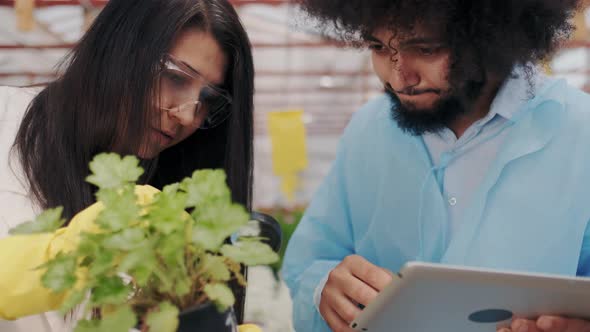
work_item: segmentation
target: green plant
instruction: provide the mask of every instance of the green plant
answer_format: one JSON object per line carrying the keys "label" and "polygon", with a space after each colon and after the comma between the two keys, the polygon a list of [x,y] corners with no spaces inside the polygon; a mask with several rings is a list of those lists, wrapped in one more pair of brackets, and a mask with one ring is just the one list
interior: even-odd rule
{"label": "green plant", "polygon": [[279,251],[279,260],[272,264],[270,266],[273,272],[274,277],[277,282],[281,279],[279,275],[283,264],[283,258],[287,247],[291,237],[298,225],[305,212],[305,207],[300,206],[292,208],[276,207],[264,209],[261,209],[261,211],[274,217],[281,227],[283,239],[283,244]]}
{"label": "green plant", "polygon": [[[86,180],[97,186],[96,199],[103,207],[95,222],[98,228],[96,232],[81,234],[77,248],[72,251],[60,253],[40,268],[45,269],[42,279],[43,286],[67,296],[60,309],[64,314],[88,299],[85,308],[87,314],[99,311],[101,317],[80,321],[75,332],[126,332],[139,323],[153,331],[162,332],[176,331],[179,311],[211,300],[221,312],[232,305],[235,299],[227,283],[234,278],[244,285],[245,281],[240,271],[240,263],[248,266],[269,264],[278,260],[278,256],[259,238],[241,238],[236,244],[227,244],[226,239],[249,221],[249,215],[242,206],[232,203],[224,172],[220,170],[197,170],[192,177],[166,187],[145,204],[138,203],[135,183],[143,172],[134,156],[122,158],[115,154],[100,154],[90,164],[91,174]],[[51,231],[63,224],[61,208],[45,211],[36,221],[20,225],[13,233],[29,233]]]}

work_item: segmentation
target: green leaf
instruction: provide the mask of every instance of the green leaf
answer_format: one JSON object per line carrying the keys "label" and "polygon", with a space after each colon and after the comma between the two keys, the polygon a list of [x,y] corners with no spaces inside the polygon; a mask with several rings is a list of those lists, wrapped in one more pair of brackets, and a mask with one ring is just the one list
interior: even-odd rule
{"label": "green leaf", "polygon": [[46,210],[38,216],[36,217],[34,221],[30,221],[19,225],[9,231],[9,235],[25,234],[44,233],[53,232],[65,224],[65,219],[61,218],[63,210],[63,207],[56,207],[58,208],[50,209]]}
{"label": "green leaf", "polygon": [[162,257],[164,261],[167,265],[174,266],[176,265],[180,267],[181,263],[184,271],[184,262],[185,248],[186,244],[184,232],[174,232],[161,238],[157,245],[157,251]]}
{"label": "green leaf", "polygon": [[157,247],[156,251],[158,256],[165,265],[166,275],[172,282],[175,295],[182,296],[187,295],[191,289],[191,281],[186,266],[185,257],[187,241],[185,239],[185,233],[177,231],[161,238],[156,247]]}
{"label": "green leaf", "polygon": [[157,260],[154,249],[151,244],[144,247],[135,249],[124,256],[124,257],[119,264],[117,272],[132,276],[138,287],[146,287],[153,273],[154,268],[157,266]]}
{"label": "green leaf", "polygon": [[150,331],[157,332],[176,332],[178,327],[179,322],[178,318],[179,312],[178,308],[174,306],[168,302],[164,302],[159,305],[159,310],[148,313],[146,321]]}
{"label": "green leaf", "polygon": [[93,306],[99,306],[109,304],[115,305],[122,304],[126,302],[131,291],[130,287],[124,283],[120,277],[116,276],[106,277],[98,278],[95,288],[91,291],[91,301]]}
{"label": "green leaf", "polygon": [[217,283],[218,284],[209,284],[204,287],[204,291],[208,298],[213,302],[214,302],[219,312],[222,312],[234,304],[235,298],[230,288],[226,285]]}
{"label": "green leaf", "polygon": [[193,231],[192,238],[195,244],[207,250],[214,251],[220,250],[218,249],[228,237],[237,231],[249,221],[249,216],[245,209],[240,204],[235,204],[227,205],[219,202],[208,204],[193,212],[193,216],[196,221]]}
{"label": "green leaf", "polygon": [[73,332],[127,332],[137,324],[137,318],[131,309],[125,306],[109,314],[105,314],[102,318],[102,320],[80,321]]}
{"label": "green leaf", "polygon": [[62,315],[66,315],[69,312],[75,307],[83,302],[86,296],[88,290],[87,289],[83,289],[81,290],[76,290],[69,294],[69,295],[61,305],[59,309],[59,311]]}
{"label": "green leaf", "polygon": [[223,245],[220,251],[223,255],[237,262],[243,263],[248,266],[263,265],[271,264],[279,260],[278,254],[273,251],[271,247],[264,243],[252,241],[241,241],[233,245]]}
{"label": "green leaf", "polygon": [[147,217],[152,227],[165,234],[169,234],[176,231],[184,231],[186,225],[185,218],[185,204],[187,197],[186,193],[176,192],[159,192],[156,196],[154,201],[150,207],[149,213]]}
{"label": "green leaf", "polygon": [[86,233],[80,233],[80,240],[77,251],[78,254],[83,257],[86,256],[93,257],[99,253],[101,249],[100,244],[104,236],[104,235],[100,234]]}
{"label": "green leaf", "polygon": [[96,156],[90,164],[91,175],[87,177],[86,181],[100,188],[116,188],[127,183],[135,183],[143,173],[143,169],[139,165],[139,160],[133,156],[127,156],[122,158],[115,153],[103,153]]}
{"label": "green leaf", "polygon": [[118,271],[124,273],[143,267],[150,269],[156,265],[156,258],[153,250],[151,246],[144,246],[146,247],[137,248],[125,255],[119,264]]}
{"label": "green leaf", "polygon": [[77,279],[75,275],[76,267],[76,257],[71,254],[67,255],[60,252],[55,258],[51,260],[43,266],[46,270],[42,277],[42,284],[47,288],[59,293],[72,288],[75,284]]}
{"label": "green leaf", "polygon": [[152,276],[153,272],[152,268],[146,265],[147,266],[141,266],[134,269],[132,273],[135,281],[138,286],[141,287],[147,287],[148,283],[150,280]]}
{"label": "green leaf", "polygon": [[170,276],[170,270],[166,269],[161,265],[157,265],[152,271],[155,276],[155,281],[152,286],[156,288],[158,292],[163,293],[169,293],[175,291],[174,286],[174,282],[173,277]]}
{"label": "green leaf", "polygon": [[114,259],[115,255],[112,251],[106,250],[102,250],[98,252],[97,251],[97,255],[91,258],[89,272],[91,276],[98,277],[102,277],[106,273],[112,270],[115,265]]}
{"label": "green leaf", "polygon": [[175,289],[175,295],[182,297],[189,295],[191,291],[191,285],[192,285],[191,281],[188,277],[184,276],[181,277],[176,280]]}
{"label": "green leaf", "polygon": [[163,190],[161,191],[167,194],[175,194],[180,188],[180,183],[175,183],[168,185],[164,186]]}
{"label": "green leaf", "polygon": [[231,279],[231,274],[225,262],[225,258],[220,256],[216,256],[207,254],[202,258],[201,264],[200,262],[199,270],[202,270],[207,277],[215,281],[227,281]]}
{"label": "green leaf", "polygon": [[127,251],[144,246],[147,241],[145,234],[143,230],[138,228],[128,228],[130,229],[125,229],[118,233],[112,235],[106,238],[103,243],[104,247],[110,249],[117,249]]}
{"label": "green leaf", "polygon": [[132,184],[116,190],[114,189],[102,189],[97,193],[97,197],[105,206],[97,218],[97,222],[101,227],[102,229],[116,231],[128,228],[135,222],[139,220],[140,207],[137,204],[137,199]]}
{"label": "green leaf", "polygon": [[226,182],[226,176],[224,170],[199,170],[194,172],[191,178],[184,179],[181,184],[181,188],[188,193],[187,207],[201,206],[202,204],[220,201],[229,202],[231,199],[231,194]]}

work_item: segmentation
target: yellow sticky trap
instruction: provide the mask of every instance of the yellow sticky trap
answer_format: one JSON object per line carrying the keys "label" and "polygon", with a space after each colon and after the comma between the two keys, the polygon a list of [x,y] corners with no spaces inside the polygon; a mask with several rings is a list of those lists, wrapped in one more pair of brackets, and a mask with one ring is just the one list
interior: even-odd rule
{"label": "yellow sticky trap", "polygon": [[303,110],[288,110],[284,111],[278,111],[269,113],[268,118],[269,133],[271,138],[273,170],[274,174],[282,178],[281,190],[286,195],[288,199],[292,199],[298,186],[298,180],[297,173],[306,169],[308,164],[306,149],[306,133],[303,118]]}
{"label": "yellow sticky trap", "polygon": [[299,183],[298,178],[296,173],[294,173],[290,174],[282,175],[281,191],[284,193],[288,200],[293,200],[295,192],[298,188],[299,187]]}
{"label": "yellow sticky trap", "polygon": [[16,19],[17,25],[17,29],[21,31],[30,31],[34,29],[35,23],[33,13],[34,8],[35,4],[35,0],[15,0],[14,6],[15,6]]}
{"label": "yellow sticky trap", "polygon": [[278,175],[283,175],[303,170],[307,167],[307,163],[305,135],[305,129],[303,121],[303,110],[291,110],[289,111],[278,111],[269,113],[269,131],[272,143],[273,169],[274,173]]}

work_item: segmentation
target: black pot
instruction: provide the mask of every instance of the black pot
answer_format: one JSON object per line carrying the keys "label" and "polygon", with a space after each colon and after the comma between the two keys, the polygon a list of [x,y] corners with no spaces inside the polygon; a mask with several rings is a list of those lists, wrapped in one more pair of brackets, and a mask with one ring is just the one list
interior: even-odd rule
{"label": "black pot", "polygon": [[233,308],[230,308],[221,314],[212,303],[207,303],[184,311],[179,314],[179,324],[177,332],[237,332],[237,320]]}

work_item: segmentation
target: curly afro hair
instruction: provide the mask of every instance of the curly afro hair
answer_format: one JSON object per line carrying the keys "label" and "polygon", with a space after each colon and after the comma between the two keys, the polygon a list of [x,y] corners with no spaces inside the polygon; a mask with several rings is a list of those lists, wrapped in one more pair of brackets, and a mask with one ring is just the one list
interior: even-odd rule
{"label": "curly afro hair", "polygon": [[320,27],[331,31],[335,30],[341,39],[356,46],[362,45],[362,36],[379,28],[387,27],[396,35],[411,34],[417,24],[442,34],[443,41],[449,49],[451,62],[449,77],[451,84],[458,84],[467,80],[485,82],[487,73],[493,73],[501,77],[508,77],[515,65],[521,65],[530,71],[533,65],[549,57],[570,35],[573,30],[570,20],[580,4],[580,0],[297,0],[306,12],[321,21]]}

